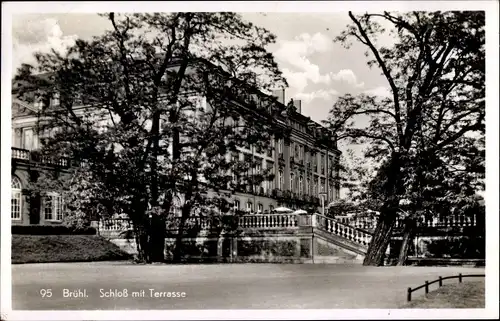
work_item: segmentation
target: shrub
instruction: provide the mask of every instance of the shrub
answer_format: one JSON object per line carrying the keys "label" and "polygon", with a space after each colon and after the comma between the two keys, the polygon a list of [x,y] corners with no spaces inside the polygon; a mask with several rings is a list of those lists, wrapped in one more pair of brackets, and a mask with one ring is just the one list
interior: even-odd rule
{"label": "shrub", "polygon": [[92,227],[88,227],[76,228],[60,225],[12,225],[11,231],[13,235],[96,235],[96,229]]}

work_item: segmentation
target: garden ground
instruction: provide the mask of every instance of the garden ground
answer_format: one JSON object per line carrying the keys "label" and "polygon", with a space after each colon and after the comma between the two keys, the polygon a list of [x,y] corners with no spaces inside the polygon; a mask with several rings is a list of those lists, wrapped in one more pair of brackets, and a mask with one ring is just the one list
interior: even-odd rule
{"label": "garden ground", "polygon": [[[261,264],[139,265],[128,262],[91,262],[87,263],[53,263],[12,265],[12,294],[14,310],[88,310],[161,309],[315,309],[368,308],[397,308],[405,305],[407,287],[415,287],[443,276],[484,273],[484,268],[448,267],[367,267],[359,265],[331,264]],[[424,295],[424,290],[413,293],[413,299],[417,300]],[[64,297],[69,293],[82,293],[85,297]],[[478,282],[477,278],[465,278],[463,282]],[[122,297],[105,297],[111,293],[121,293]],[[444,284],[454,284],[457,280],[450,280]],[[47,296],[47,290],[51,291],[51,296]],[[438,288],[431,286],[431,291]]]}
{"label": "garden ground", "polygon": [[470,309],[477,308],[485,308],[485,284],[484,280],[479,280],[476,282],[471,282],[445,285],[435,291],[430,292],[427,296],[422,296],[418,299],[404,305],[404,308],[421,308],[425,309],[448,308],[466,308]]}

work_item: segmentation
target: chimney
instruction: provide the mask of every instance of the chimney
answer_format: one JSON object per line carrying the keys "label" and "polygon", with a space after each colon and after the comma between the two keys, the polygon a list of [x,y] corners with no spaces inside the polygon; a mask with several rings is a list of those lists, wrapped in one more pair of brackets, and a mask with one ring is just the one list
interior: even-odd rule
{"label": "chimney", "polygon": [[272,91],[272,95],[277,98],[278,101],[283,104],[286,105],[285,100],[285,88],[281,88],[283,89],[274,90]]}
{"label": "chimney", "polygon": [[301,100],[299,100],[293,99],[293,104],[295,107],[297,111],[297,113],[301,114]]}

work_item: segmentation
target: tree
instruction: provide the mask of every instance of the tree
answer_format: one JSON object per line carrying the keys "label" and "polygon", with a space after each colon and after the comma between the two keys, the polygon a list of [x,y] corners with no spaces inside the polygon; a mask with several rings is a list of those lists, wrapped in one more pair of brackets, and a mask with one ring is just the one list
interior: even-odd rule
{"label": "tree", "polygon": [[[47,136],[42,152],[69,157],[81,163],[93,177],[93,196],[103,190],[107,192],[95,200],[94,207],[103,206],[127,214],[132,221],[140,259],[147,262],[163,260],[164,242],[164,228],[153,228],[168,218],[176,198],[181,194],[183,200],[175,256],[179,261],[185,222],[195,208],[202,206],[209,190],[226,189],[229,181],[253,164],[238,166],[239,161],[227,157],[228,153],[237,151],[237,147],[246,142],[262,148],[269,148],[272,136],[281,134],[276,129],[275,114],[281,112],[275,98],[260,94],[260,90],[268,90],[273,86],[286,85],[272,55],[264,48],[275,41],[274,34],[243,20],[239,15],[232,13],[197,13],[183,12],[167,14],[105,14],[112,26],[111,30],[89,41],[77,40],[65,55],[53,51],[47,54],[36,53],[37,66],[22,65],[15,78],[21,85],[18,94],[25,100],[58,100],[60,104],[41,109],[39,131]],[[251,177],[247,175],[245,180],[253,182],[271,178],[267,171]]]}
{"label": "tree", "polygon": [[[389,99],[362,94],[357,96],[346,95],[338,99],[331,110],[327,125],[338,133],[338,139],[349,139],[354,143],[370,143],[366,156],[381,162],[384,176],[380,198],[383,202],[379,221],[364,261],[364,265],[382,265],[385,253],[398,212],[399,202],[405,193],[405,179],[411,168],[411,155],[432,154],[439,158],[451,146],[460,146],[459,141],[473,133],[484,133],[485,106],[484,101],[485,84],[484,79],[484,12],[423,12],[366,14],[358,16],[348,12],[352,22],[336,40],[349,47],[353,40],[367,48],[366,55],[370,57],[368,65],[378,67],[388,82],[392,95]],[[390,33],[396,41],[392,47],[377,44],[377,36],[387,31],[380,22],[390,26]],[[353,120],[356,115],[366,115],[372,119],[367,127],[357,127]],[[427,142],[423,146],[417,140],[419,132],[423,133]]]}
{"label": "tree", "polygon": [[467,218],[472,220],[473,216],[482,214],[469,209],[479,209],[477,191],[484,191],[485,165],[484,135],[482,138],[464,137],[441,152],[439,159],[435,154],[423,153],[414,158],[407,174],[408,178],[405,183],[406,198],[411,204],[406,221],[402,243],[398,260],[398,265],[404,265],[408,255],[409,246],[415,235],[417,219],[423,215],[428,220],[435,218],[441,219],[451,216],[463,215]]}

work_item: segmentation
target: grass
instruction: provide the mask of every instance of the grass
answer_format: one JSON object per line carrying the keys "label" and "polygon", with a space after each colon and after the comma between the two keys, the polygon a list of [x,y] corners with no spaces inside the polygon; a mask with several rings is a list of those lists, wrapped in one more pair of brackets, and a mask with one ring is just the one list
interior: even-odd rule
{"label": "grass", "polygon": [[99,236],[87,235],[12,235],[12,264],[25,263],[73,262],[101,261],[112,260],[122,260],[131,259],[130,255],[122,251],[119,247]]}
{"label": "grass", "polygon": [[[466,281],[463,283],[444,285],[438,289],[429,293],[424,297],[419,297],[404,305],[402,308],[413,308],[417,309],[422,308],[430,309],[443,308],[451,309],[458,308],[485,308],[485,283],[483,279],[479,281]],[[424,291],[422,289],[418,291]]]}

